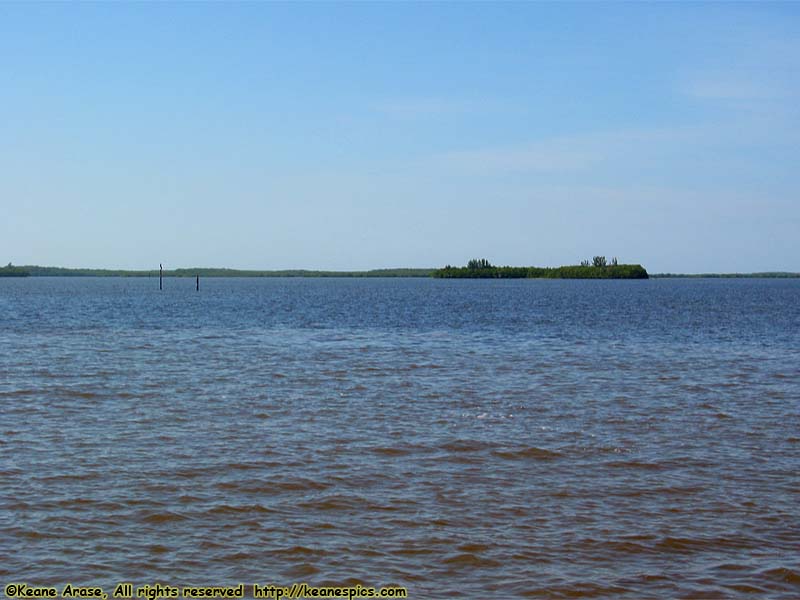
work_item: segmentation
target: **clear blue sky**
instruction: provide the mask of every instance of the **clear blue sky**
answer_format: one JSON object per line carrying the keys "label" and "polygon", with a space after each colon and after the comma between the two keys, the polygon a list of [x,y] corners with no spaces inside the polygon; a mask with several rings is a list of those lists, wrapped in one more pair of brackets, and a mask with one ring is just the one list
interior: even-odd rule
{"label": "clear blue sky", "polygon": [[497,264],[560,265],[601,254],[643,264],[652,272],[800,270],[800,4],[686,3],[632,4],[316,3],[136,3],[0,3],[0,263],[133,268],[205,266],[344,269],[463,264],[471,257],[485,257]]}

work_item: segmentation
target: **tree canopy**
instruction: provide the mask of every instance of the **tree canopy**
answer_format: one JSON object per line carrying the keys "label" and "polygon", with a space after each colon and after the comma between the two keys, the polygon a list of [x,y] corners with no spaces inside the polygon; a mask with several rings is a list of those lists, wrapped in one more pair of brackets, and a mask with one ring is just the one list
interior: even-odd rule
{"label": "tree canopy", "polygon": [[449,265],[433,272],[433,277],[438,278],[542,278],[604,279],[648,279],[648,273],[640,264],[618,264],[616,257],[612,260],[612,264],[608,265],[605,256],[595,256],[591,264],[585,260],[578,265],[555,267],[528,267],[494,266],[485,258],[469,260],[466,267],[453,267]]}

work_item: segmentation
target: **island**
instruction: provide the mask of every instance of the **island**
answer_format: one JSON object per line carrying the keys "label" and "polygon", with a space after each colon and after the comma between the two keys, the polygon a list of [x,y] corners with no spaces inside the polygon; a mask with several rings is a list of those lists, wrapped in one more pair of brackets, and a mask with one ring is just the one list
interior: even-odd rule
{"label": "island", "polygon": [[535,278],[556,279],[648,279],[648,272],[639,264],[619,264],[615,257],[609,264],[604,256],[595,256],[592,261],[585,260],[579,265],[552,267],[527,267],[495,266],[485,259],[471,259],[465,267],[455,267],[448,265],[433,272],[432,277],[445,279],[464,278],[509,279]]}
{"label": "island", "polygon": [[26,277],[30,275],[28,271],[23,268],[14,266],[10,263],[4,267],[0,267],[0,277]]}

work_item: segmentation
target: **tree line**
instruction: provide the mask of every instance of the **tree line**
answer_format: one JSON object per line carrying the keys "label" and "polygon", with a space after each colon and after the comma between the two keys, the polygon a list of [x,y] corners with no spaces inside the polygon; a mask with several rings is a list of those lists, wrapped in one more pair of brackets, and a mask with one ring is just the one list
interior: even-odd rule
{"label": "tree line", "polygon": [[[245,270],[222,268],[195,267],[191,268],[164,269],[163,277],[193,278],[197,276],[203,277],[429,277],[434,269],[430,268],[398,268],[376,269],[365,271],[328,271],[299,269],[283,270]],[[10,264],[6,267],[0,267],[0,275],[32,276],[83,277],[159,277],[159,269],[144,270],[72,268],[41,266],[33,265],[13,268]]]}
{"label": "tree line", "polygon": [[0,277],[26,277],[30,275],[30,274],[25,268],[19,267],[13,265],[9,262],[5,267],[0,267]]}
{"label": "tree line", "polygon": [[553,267],[534,267],[494,266],[485,258],[469,260],[465,267],[456,267],[448,265],[433,272],[433,278],[456,278],[509,279],[532,278],[571,279],[648,279],[648,272],[640,264],[619,264],[615,256],[609,265],[604,256],[595,256],[592,261],[582,261],[580,265]]}

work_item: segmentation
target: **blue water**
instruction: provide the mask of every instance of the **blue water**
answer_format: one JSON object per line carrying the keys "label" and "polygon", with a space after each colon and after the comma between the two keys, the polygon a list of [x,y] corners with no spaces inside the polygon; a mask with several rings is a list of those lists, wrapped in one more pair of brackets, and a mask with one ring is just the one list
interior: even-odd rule
{"label": "blue water", "polygon": [[719,279],[624,281],[363,279],[205,279],[196,293],[193,279],[166,279],[161,293],[156,279],[0,278],[0,583],[113,585],[123,581],[180,585],[253,583],[405,586],[410,598],[623,597],[797,598],[800,590],[800,280]]}

